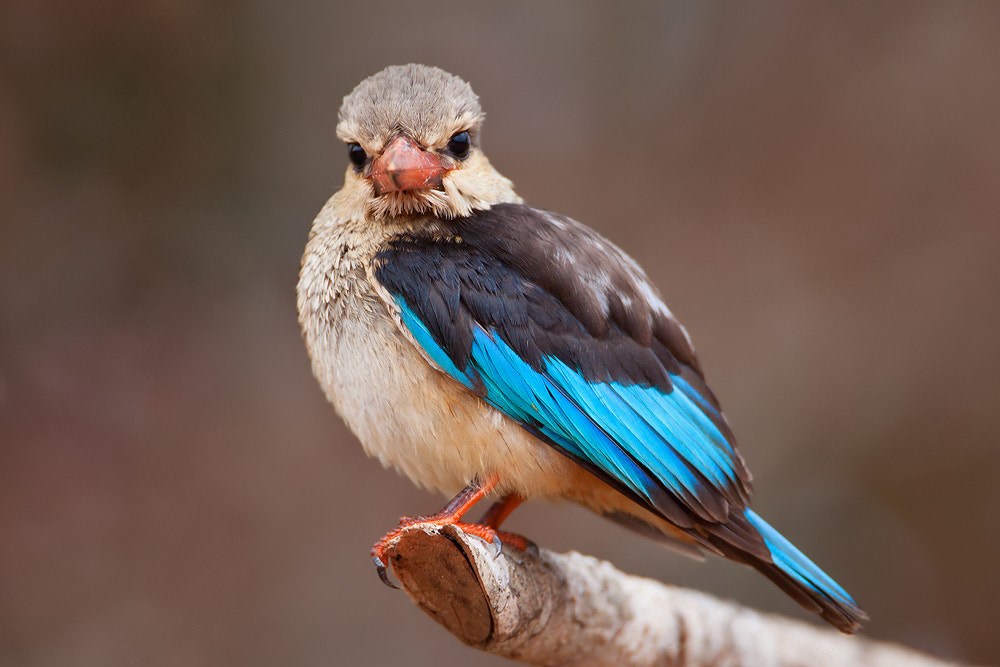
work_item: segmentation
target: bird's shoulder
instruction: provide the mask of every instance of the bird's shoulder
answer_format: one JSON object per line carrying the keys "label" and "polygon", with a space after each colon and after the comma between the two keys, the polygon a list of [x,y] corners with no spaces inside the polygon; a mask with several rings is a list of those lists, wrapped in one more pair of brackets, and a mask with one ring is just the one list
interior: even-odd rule
{"label": "bird's shoulder", "polygon": [[556,357],[581,370],[590,380],[659,386],[669,385],[669,372],[687,377],[717,405],[706,385],[687,332],[675,319],[642,269],[625,252],[590,228],[570,218],[519,204],[500,204],[425,231],[413,228],[386,240],[373,259],[373,277],[388,298],[402,298],[458,365],[468,358],[474,324],[495,330],[525,359],[534,364],[547,355]]}

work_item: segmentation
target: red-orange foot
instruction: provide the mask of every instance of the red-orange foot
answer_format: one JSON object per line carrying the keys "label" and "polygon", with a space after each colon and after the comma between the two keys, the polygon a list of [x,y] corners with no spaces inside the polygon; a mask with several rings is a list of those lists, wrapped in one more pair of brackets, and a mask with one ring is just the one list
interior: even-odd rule
{"label": "red-orange foot", "polygon": [[403,517],[395,529],[389,532],[373,545],[371,554],[381,581],[392,588],[399,588],[387,577],[387,560],[385,554],[388,548],[396,542],[404,532],[416,526],[438,526],[453,525],[468,534],[476,535],[488,543],[496,547],[496,556],[500,553],[502,542],[521,550],[528,550],[534,548],[533,544],[521,535],[497,531],[499,525],[522,500],[518,496],[510,495],[499,501],[489,510],[480,523],[462,523],[461,518],[473,505],[494,489],[498,481],[498,476],[493,474],[482,484],[475,482],[464,489],[441,511],[433,515],[415,518]]}
{"label": "red-orange foot", "polygon": [[451,525],[468,534],[477,536],[489,544],[495,546],[494,556],[499,556],[503,543],[522,551],[537,551],[537,547],[528,539],[518,534],[496,530],[486,525],[460,522],[432,516],[412,518],[404,517],[396,528],[389,532],[373,545],[371,553],[379,577],[383,583],[392,588],[399,588],[388,578],[386,551],[407,531],[417,526],[439,527]]}
{"label": "red-orange foot", "polygon": [[519,534],[503,531],[496,531],[497,536],[503,543],[521,551],[531,551],[537,553],[537,545],[527,538]]}
{"label": "red-orange foot", "polygon": [[396,528],[390,531],[374,544],[371,550],[371,554],[381,581],[392,588],[399,588],[388,578],[387,571],[388,560],[385,555],[386,550],[396,542],[407,531],[417,526],[436,527],[447,525],[453,525],[467,533],[476,535],[489,543],[493,543],[497,535],[493,529],[476,524],[468,524],[462,523],[448,517],[429,516],[413,518],[409,517],[403,517]]}
{"label": "red-orange foot", "polygon": [[502,542],[523,551],[534,551],[537,555],[537,546],[526,538],[518,534],[503,531],[499,531],[499,526],[525,499],[514,493],[506,495],[491,506],[480,520],[479,523],[494,529]]}

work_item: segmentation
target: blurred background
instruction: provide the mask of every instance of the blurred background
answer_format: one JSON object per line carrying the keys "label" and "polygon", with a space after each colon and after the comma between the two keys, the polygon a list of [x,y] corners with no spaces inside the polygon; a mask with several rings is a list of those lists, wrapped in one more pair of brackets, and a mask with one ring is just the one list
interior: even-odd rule
{"label": "blurred background", "polygon": [[[489,115],[483,141],[490,158],[530,203],[577,217],[620,244],[644,266],[689,331],[755,474],[755,508],[854,594],[872,616],[865,633],[957,659],[991,663],[999,659],[1000,463],[1000,4],[979,2],[764,3],[678,2],[341,3],[179,0],[7,1],[0,5],[0,664],[27,666],[505,664],[460,645],[404,598],[378,583],[367,550],[402,515],[435,511],[445,502],[366,458],[313,381],[296,322],[294,290],[299,258],[314,214],[342,182],[347,160],[333,132],[339,100],[363,78],[392,63],[434,63],[471,81]],[[778,589],[750,570],[725,561],[692,562],[579,509],[536,503],[521,508],[506,525],[546,547],[609,558],[623,570],[706,591],[772,612],[806,618]]]}

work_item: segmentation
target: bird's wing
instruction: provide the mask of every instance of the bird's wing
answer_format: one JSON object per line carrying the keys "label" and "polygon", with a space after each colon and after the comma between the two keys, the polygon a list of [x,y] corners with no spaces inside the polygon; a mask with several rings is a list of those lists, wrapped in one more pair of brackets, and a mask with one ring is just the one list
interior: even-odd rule
{"label": "bird's wing", "polygon": [[679,526],[689,528],[695,523],[728,523],[731,511],[744,508],[749,498],[749,476],[716,400],[703,381],[688,340],[637,266],[613,245],[576,222],[516,205],[504,205],[454,223],[455,235],[449,237],[399,236],[376,256],[372,276],[399,316],[400,323],[433,363],[468,389],[629,496]]}
{"label": "bird's wing", "polygon": [[845,632],[854,632],[865,616],[847,592],[748,508],[750,478],[717,402],[704,381],[685,333],[668,312],[640,269],[616,247],[575,221],[517,205],[498,205],[484,212],[450,222],[448,234],[398,236],[377,254],[370,275],[401,326],[434,365],[480,397],[644,507],[682,528],[701,546],[758,569],[809,610],[818,613]]}

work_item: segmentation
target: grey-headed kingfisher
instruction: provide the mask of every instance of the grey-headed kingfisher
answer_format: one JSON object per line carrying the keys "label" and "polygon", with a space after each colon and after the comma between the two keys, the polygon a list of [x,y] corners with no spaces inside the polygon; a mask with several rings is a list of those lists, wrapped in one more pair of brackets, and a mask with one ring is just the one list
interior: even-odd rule
{"label": "grey-headed kingfisher", "polygon": [[[690,553],[711,552],[756,568],[807,609],[850,634],[866,616],[849,594],[752,510],[750,476],[716,397],[709,389],[687,333],[670,312],[641,268],[617,246],[573,219],[525,205],[508,180],[494,169],[479,145],[483,114],[476,96],[465,81],[434,67],[409,65],[389,67],[363,81],[342,101],[336,133],[347,144],[348,164],[343,187],[325,204],[312,225],[298,284],[298,313],[314,372],[329,399],[368,453],[420,485],[458,496],[440,513],[408,522],[452,523],[489,541],[500,539],[524,547],[523,538],[498,531],[501,522],[524,500],[567,499]],[[462,515],[486,495],[497,500],[479,523],[461,523]],[[373,555],[384,579],[384,549],[392,533],[374,546]]]}

